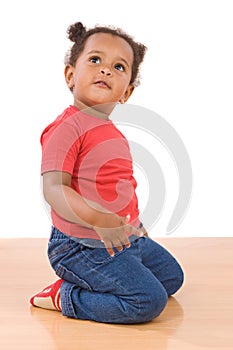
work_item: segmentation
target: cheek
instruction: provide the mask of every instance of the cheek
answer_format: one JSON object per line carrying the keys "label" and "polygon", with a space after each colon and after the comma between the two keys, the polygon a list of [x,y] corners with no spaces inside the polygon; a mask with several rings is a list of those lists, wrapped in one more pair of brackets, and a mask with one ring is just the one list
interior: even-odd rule
{"label": "cheek", "polygon": [[83,87],[85,84],[86,80],[86,76],[81,72],[77,73],[76,73],[74,77],[74,83],[77,89],[78,87],[79,89]]}
{"label": "cheek", "polygon": [[77,83],[81,86],[84,86],[88,84],[88,80],[90,83],[92,75],[90,73],[88,69],[79,69],[79,70],[75,72],[74,78],[76,83]]}

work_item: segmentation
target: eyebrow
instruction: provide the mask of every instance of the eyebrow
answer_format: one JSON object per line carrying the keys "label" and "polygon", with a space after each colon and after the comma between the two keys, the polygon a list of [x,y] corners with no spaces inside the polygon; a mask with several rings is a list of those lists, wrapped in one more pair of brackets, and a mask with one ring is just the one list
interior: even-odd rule
{"label": "eyebrow", "polygon": [[[87,55],[92,54],[104,54],[104,52],[99,50],[92,50],[88,52]],[[126,59],[125,59],[121,57],[117,57],[116,59],[122,61],[129,67],[129,65]]]}

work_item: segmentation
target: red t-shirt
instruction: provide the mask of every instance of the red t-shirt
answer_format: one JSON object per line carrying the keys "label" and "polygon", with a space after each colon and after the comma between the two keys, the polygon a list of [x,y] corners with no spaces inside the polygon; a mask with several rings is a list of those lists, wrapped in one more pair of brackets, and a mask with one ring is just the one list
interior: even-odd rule
{"label": "red t-shirt", "polygon": [[[67,172],[72,175],[71,187],[83,197],[101,205],[104,208],[121,216],[125,216],[129,214],[131,219],[130,223],[136,228],[140,222],[138,218],[139,214],[137,197],[135,191],[137,184],[133,176],[133,168],[132,159],[128,143],[125,137],[116,127],[111,120],[104,120],[90,115],[80,111],[75,106],[70,106],[52,123],[44,130],[41,136],[42,152],[41,174],[50,171],[60,171]],[[81,238],[87,238],[100,239],[94,230],[81,225],[69,222],[61,217],[52,208],[51,213],[53,225],[61,231],[69,235]]]}

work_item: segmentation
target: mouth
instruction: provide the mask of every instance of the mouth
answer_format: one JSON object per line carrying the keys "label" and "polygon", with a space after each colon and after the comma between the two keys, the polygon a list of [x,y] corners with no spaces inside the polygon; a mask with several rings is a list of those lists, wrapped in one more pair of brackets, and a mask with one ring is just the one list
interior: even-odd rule
{"label": "mouth", "polygon": [[98,87],[110,89],[111,88],[106,82],[102,80],[99,80],[94,83],[94,84],[98,86]]}

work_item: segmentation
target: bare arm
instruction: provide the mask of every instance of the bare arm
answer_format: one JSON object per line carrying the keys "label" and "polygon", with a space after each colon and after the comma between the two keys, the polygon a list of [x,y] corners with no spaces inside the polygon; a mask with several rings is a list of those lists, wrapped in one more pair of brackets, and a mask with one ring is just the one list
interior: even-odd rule
{"label": "bare arm", "polygon": [[142,234],[131,226],[127,225],[128,219],[127,217],[121,217],[114,213],[109,213],[98,210],[99,206],[92,202],[88,205],[88,201],[81,196],[74,190],[71,187],[71,175],[64,172],[55,171],[51,172],[43,173],[43,191],[45,199],[52,208],[62,217],[66,220],[75,223],[81,224],[94,229],[103,241],[110,255],[114,255],[112,247],[115,246],[119,250],[123,249],[122,244],[129,248],[130,244],[126,232],[130,232],[140,236]]}
{"label": "bare arm", "polygon": [[62,217],[66,220],[74,223],[78,223],[84,225],[91,228],[94,224],[95,218],[97,216],[97,212],[94,208],[87,204],[87,201],[80,196],[76,191],[71,188],[71,175],[64,172],[54,171],[52,172],[48,172],[43,174],[43,190],[44,198],[53,209]]}

